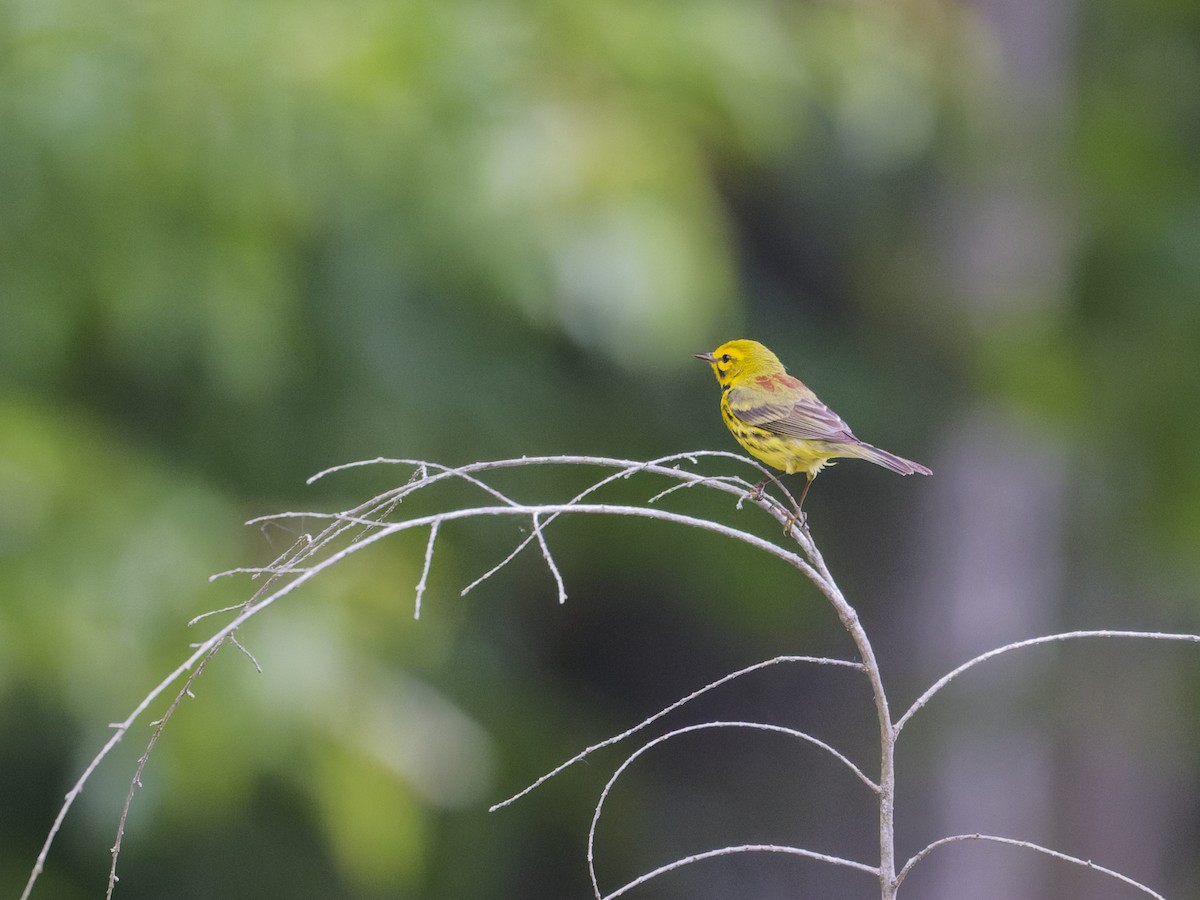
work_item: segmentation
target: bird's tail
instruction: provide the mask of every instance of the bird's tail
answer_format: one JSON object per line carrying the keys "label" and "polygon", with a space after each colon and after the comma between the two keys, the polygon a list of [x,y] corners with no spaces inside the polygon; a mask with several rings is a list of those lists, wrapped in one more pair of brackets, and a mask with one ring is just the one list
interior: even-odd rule
{"label": "bird's tail", "polygon": [[901,475],[909,475],[914,474],[931,475],[932,473],[930,469],[916,462],[906,459],[865,443],[861,443],[856,446],[854,454],[847,454],[875,463]]}

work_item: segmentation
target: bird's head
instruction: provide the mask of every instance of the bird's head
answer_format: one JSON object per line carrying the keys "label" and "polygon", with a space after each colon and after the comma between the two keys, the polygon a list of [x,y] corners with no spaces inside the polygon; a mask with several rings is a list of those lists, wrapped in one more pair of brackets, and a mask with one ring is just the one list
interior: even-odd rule
{"label": "bird's head", "polygon": [[750,340],[741,339],[726,342],[710,353],[693,354],[697,358],[710,363],[718,381],[723,388],[727,388],[737,380],[752,378],[763,375],[772,375],[786,371],[773,352],[760,343]]}

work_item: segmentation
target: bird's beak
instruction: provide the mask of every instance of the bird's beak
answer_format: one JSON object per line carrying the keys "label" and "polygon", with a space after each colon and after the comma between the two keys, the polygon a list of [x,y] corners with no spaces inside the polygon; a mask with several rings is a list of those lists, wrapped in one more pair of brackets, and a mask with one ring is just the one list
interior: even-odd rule
{"label": "bird's beak", "polygon": [[708,352],[706,353],[702,353],[692,354],[696,358],[702,360],[711,364],[715,361],[712,352]]}

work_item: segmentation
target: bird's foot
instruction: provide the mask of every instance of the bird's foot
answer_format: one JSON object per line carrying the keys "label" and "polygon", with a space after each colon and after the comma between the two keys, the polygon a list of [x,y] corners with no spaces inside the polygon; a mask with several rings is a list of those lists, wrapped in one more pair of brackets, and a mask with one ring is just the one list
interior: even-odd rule
{"label": "bird's foot", "polygon": [[794,527],[805,533],[808,533],[808,514],[798,509],[787,514],[784,525],[784,531],[785,535],[790,535]]}

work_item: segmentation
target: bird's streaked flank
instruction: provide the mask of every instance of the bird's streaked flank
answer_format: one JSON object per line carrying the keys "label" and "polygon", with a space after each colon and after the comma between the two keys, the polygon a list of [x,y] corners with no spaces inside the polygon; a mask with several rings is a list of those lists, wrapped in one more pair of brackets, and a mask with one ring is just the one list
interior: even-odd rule
{"label": "bird's streaked flank", "polygon": [[710,353],[697,353],[695,357],[710,363],[722,390],[720,409],[725,423],[739,444],[757,459],[788,474],[803,472],[808,477],[796,508],[798,514],[813,478],[832,460],[838,458],[864,459],[903,475],[933,473],[926,467],[858,440],[844,421],[817,398],[813,391],[788,372],[773,352],[759,342],[741,339],[725,343]]}

